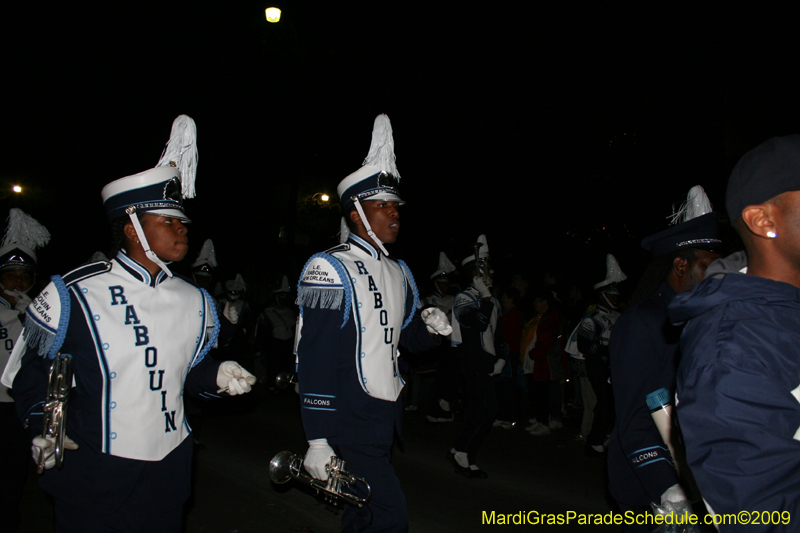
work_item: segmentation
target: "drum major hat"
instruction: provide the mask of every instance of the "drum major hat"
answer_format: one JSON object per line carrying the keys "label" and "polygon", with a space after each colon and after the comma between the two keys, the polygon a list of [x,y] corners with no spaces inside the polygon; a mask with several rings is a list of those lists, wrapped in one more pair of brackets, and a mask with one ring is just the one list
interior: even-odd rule
{"label": "drum major hat", "polygon": [[32,217],[17,208],[13,208],[9,211],[8,224],[0,249],[0,270],[24,268],[35,272],[37,265],[37,256],[35,252],[36,248],[43,246],[49,242],[50,235],[46,228]]}
{"label": "drum major hat", "polygon": [[106,185],[100,193],[110,221],[132,213],[145,213],[179,219],[184,222],[190,222],[184,211],[183,199],[194,197],[194,184],[198,159],[196,140],[196,127],[194,121],[186,115],[180,115],[173,123],[170,139],[156,167],[136,174],[118,179]]}
{"label": "drum major hat", "polygon": [[685,248],[696,248],[710,250],[719,249],[722,245],[717,226],[718,214],[712,211],[710,202],[702,187],[698,185],[691,188],[686,200],[671,217],[672,226],[667,229],[645,238],[641,243],[643,248],[652,252],[653,257],[658,257]]}
{"label": "drum major hat", "polygon": [[345,212],[354,207],[355,200],[364,201],[373,201],[377,200],[394,201],[401,205],[405,203],[400,197],[398,188],[400,176],[396,166],[396,157],[394,153],[394,144],[391,123],[387,115],[381,114],[375,118],[370,149],[361,168],[344,178],[336,188]]}
{"label": "drum major hat", "polygon": [[456,270],[455,266],[449,259],[444,252],[440,252],[439,259],[438,269],[430,276],[430,279],[436,281],[442,280],[447,281],[448,279],[448,275]]}
{"label": "drum major hat", "polygon": [[192,265],[192,272],[195,276],[199,275],[211,277],[214,269],[218,266],[214,246],[211,239],[206,239],[196,260]]}
{"label": "drum major hat", "polygon": [[607,254],[606,262],[607,270],[606,278],[602,281],[594,285],[594,289],[602,293],[619,294],[619,289],[618,284],[628,278],[621,269],[615,257],[611,254]]}
{"label": "drum major hat", "polygon": [[138,217],[139,213],[156,215],[179,219],[185,223],[191,222],[184,213],[183,199],[195,197],[195,181],[198,158],[196,139],[197,135],[195,122],[186,115],[180,115],[173,122],[170,138],[156,167],[134,175],[121,178],[106,185],[100,194],[111,222],[128,215],[148,258],[159,266],[168,276],[172,277],[172,273],[163,261],[151,250]]}

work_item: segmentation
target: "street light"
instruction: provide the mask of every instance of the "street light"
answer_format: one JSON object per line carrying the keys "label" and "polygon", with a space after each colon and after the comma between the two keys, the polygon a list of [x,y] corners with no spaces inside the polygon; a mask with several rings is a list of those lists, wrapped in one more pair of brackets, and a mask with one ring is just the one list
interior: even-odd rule
{"label": "street light", "polygon": [[[4,199],[7,198],[13,194],[20,194],[22,191],[22,187],[18,185],[14,185],[7,189],[3,192],[0,192],[0,199]],[[2,189],[0,189],[0,191],[2,191]]]}
{"label": "street light", "polygon": [[275,23],[279,22],[281,14],[280,8],[270,7],[265,9],[266,18],[269,23]]}
{"label": "street light", "polygon": [[320,193],[318,192],[313,195],[311,199],[312,201],[321,205],[324,203],[327,203],[330,199],[329,195],[325,193]]}

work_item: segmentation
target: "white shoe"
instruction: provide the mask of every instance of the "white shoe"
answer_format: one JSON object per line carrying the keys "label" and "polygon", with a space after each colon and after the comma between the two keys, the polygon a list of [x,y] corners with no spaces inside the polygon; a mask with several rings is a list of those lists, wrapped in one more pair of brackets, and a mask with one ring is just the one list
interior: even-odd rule
{"label": "white shoe", "polygon": [[532,435],[535,436],[545,436],[551,434],[551,428],[543,424],[537,422],[537,423],[525,429]]}
{"label": "white shoe", "polygon": [[559,429],[563,428],[563,423],[560,421],[551,419],[549,422],[549,427],[552,429]]}

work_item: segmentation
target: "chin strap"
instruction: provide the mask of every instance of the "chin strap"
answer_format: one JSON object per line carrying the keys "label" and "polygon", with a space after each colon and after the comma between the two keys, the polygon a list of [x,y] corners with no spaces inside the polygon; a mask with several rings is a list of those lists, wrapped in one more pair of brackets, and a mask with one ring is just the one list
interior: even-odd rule
{"label": "chin strap", "polygon": [[612,304],[607,297],[605,293],[601,293],[601,295],[611,309],[617,309],[617,306]]}
{"label": "chin strap", "polygon": [[383,253],[387,256],[389,255],[382,242],[375,234],[372,229],[360,203],[358,198],[356,197],[354,201],[355,206],[363,222],[368,234],[378,246]]}
{"label": "chin strap", "polygon": [[130,210],[128,214],[147,257],[161,268],[169,277],[173,277],[173,274],[163,261],[151,250],[140,222],[136,214],[135,210]]}

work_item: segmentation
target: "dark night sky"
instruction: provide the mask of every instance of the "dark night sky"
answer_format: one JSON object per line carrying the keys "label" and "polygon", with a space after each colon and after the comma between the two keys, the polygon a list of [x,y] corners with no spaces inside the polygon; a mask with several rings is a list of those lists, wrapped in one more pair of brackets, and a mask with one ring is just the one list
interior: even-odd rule
{"label": "dark night sky", "polygon": [[222,266],[234,271],[250,260],[271,261],[273,270],[298,269],[303,257],[330,244],[338,226],[335,211],[301,207],[297,230],[311,241],[289,253],[276,242],[279,227],[290,224],[297,199],[324,190],[333,193],[339,180],[359,167],[368,150],[374,115],[386,112],[392,120],[405,207],[403,232],[394,250],[424,279],[442,248],[459,260],[479,233],[487,233],[492,251],[509,266],[528,270],[556,256],[573,265],[577,259],[601,270],[605,251],[639,262],[638,239],[665,226],[665,218],[693,184],[704,184],[717,210],[723,210],[726,177],[739,155],[768,137],[797,132],[797,16],[788,8],[715,14],[667,12],[665,7],[614,11],[530,2],[528,8],[500,2],[474,9],[465,4],[431,2],[412,14],[410,3],[280,2],[284,19],[276,26],[264,22],[264,2],[161,2],[158,9],[109,1],[95,8],[63,4],[48,10],[31,2],[0,8],[3,94],[1,184],[20,181],[30,189],[25,198],[1,199],[3,211],[16,204],[46,224],[54,240],[41,256],[49,269],[64,271],[87,259],[94,250],[108,247],[99,191],[110,180],[150,168],[157,162],[175,116],[185,112],[197,121],[200,158],[196,199],[186,202],[191,217],[192,261],[204,238],[213,237]]}

